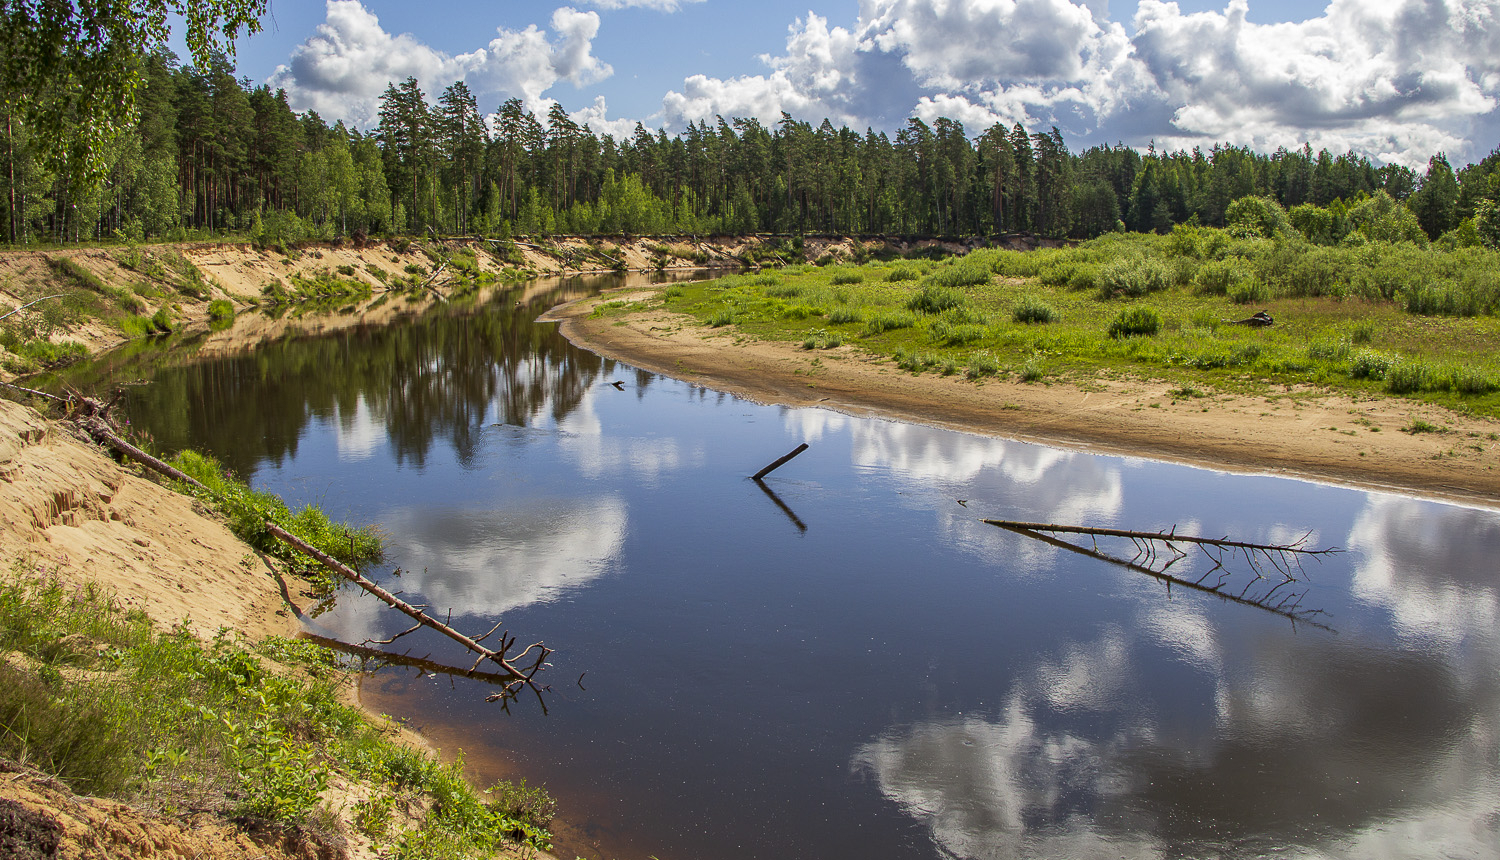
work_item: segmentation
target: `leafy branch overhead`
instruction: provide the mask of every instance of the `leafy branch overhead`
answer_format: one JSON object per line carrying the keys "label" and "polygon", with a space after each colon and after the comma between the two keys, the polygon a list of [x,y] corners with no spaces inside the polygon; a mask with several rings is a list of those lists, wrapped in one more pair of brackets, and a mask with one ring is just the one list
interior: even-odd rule
{"label": "leafy branch overhead", "polygon": [[164,49],[170,32],[169,15],[185,19],[185,38],[196,62],[207,67],[215,54],[234,55],[234,38],[259,31],[267,0],[79,0],[70,3],[53,0],[0,0],[0,96],[9,120],[19,117],[41,134],[63,144],[51,156],[69,168],[76,179],[97,179],[104,165],[104,145],[137,119],[137,95],[143,81],[143,59],[151,52]]}

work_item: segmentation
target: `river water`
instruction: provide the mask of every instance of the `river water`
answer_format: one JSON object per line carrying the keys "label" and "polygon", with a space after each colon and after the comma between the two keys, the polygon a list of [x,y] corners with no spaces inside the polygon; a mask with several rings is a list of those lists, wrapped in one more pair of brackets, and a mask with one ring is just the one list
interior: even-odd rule
{"label": "river water", "polygon": [[[437,309],[393,327],[355,325],[324,335],[287,336],[248,353],[212,358],[146,353],[110,372],[151,379],[131,392],[129,415],[164,448],[204,447],[258,486],[389,533],[388,561],[373,572],[475,635],[500,622],[520,642],[554,647],[544,705],[523,696],[503,711],[475,681],[390,666],[363,681],[364,700],[463,752],[473,774],[544,784],[562,804],[558,856],[646,858],[1500,857],[1500,516],[1491,511],[1271,477],[1234,475],[804,409],[768,407],[598,358],[532,320],[549,305],[602,285],[576,280]],[[1150,530],[1344,549],[1258,581],[1239,558],[1216,573],[1196,549],[1168,572],[1246,598],[1234,602],[981,522],[990,518]],[[347,590],[308,627],[351,642],[388,637],[407,625],[381,605]],[[463,654],[421,631],[390,647],[467,666]],[[745,477],[803,441],[811,448],[758,485]],[[1131,559],[1130,544],[1074,537],[1084,548]]]}

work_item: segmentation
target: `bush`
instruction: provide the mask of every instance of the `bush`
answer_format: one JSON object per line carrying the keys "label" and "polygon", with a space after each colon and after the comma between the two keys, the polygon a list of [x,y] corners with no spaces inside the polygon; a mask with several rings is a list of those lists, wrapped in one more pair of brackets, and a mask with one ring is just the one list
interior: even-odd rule
{"label": "bush", "polygon": [[935,314],[952,309],[963,307],[968,299],[958,290],[935,286],[930,284],[925,286],[907,302],[906,309],[922,313]]}
{"label": "bush", "polygon": [[840,305],[830,310],[827,316],[828,322],[832,324],[839,324],[856,323],[861,322],[862,318],[858,310],[855,308],[844,305]]}
{"label": "bush", "polygon": [[929,327],[929,334],[934,341],[947,346],[961,346],[981,340],[988,334],[986,328],[980,325],[964,324],[954,325],[943,319],[937,319]]}
{"label": "bush", "polygon": [[217,299],[210,302],[208,308],[208,314],[211,325],[226,324],[234,319],[235,311],[232,302],[226,299]]}
{"label": "bush", "polygon": [[917,280],[921,275],[914,267],[902,265],[893,268],[884,277],[885,282],[892,283]]}
{"label": "bush", "polygon": [[1102,299],[1121,297],[1139,297],[1167,289],[1173,283],[1173,273],[1167,264],[1159,260],[1137,257],[1127,257],[1107,264],[1099,271],[1098,296]]}
{"label": "bush", "polygon": [[1385,373],[1385,387],[1388,392],[1396,394],[1405,394],[1419,392],[1428,387],[1430,370],[1424,363],[1405,359],[1400,359],[1391,363]]}
{"label": "bush", "polygon": [[1227,258],[1208,262],[1199,267],[1194,277],[1195,292],[1202,295],[1229,295],[1231,289],[1240,288],[1249,281],[1254,280],[1255,276],[1250,267],[1240,258]]}
{"label": "bush", "polygon": [[991,267],[983,262],[982,258],[971,258],[965,257],[951,263],[941,266],[928,275],[927,282],[938,287],[952,287],[974,286],[989,283],[993,273]]}
{"label": "bush", "polygon": [[1014,322],[1028,324],[1044,324],[1056,321],[1058,316],[1055,310],[1049,305],[1032,298],[1025,298],[1013,311]]}
{"label": "bush", "polygon": [[909,328],[916,324],[916,319],[909,313],[894,311],[883,311],[873,315],[866,321],[865,332],[869,335],[877,335],[888,331]]}
{"label": "bush", "polygon": [[1122,310],[1108,326],[1107,333],[1112,338],[1118,339],[1134,336],[1151,336],[1160,332],[1161,320],[1156,311],[1148,307],[1139,306]]}
{"label": "bush", "polygon": [[982,351],[971,356],[966,369],[966,376],[971,379],[976,379],[984,377],[997,375],[1001,370],[1001,364],[991,353]]}
{"label": "bush", "polygon": [[862,283],[865,279],[865,273],[857,269],[840,271],[833,275],[831,282],[834,285],[848,285]]}
{"label": "bush", "polygon": [[1386,374],[1392,363],[1391,359],[1383,354],[1368,350],[1362,350],[1355,354],[1349,365],[1349,373],[1352,378],[1379,380],[1385,378]]}

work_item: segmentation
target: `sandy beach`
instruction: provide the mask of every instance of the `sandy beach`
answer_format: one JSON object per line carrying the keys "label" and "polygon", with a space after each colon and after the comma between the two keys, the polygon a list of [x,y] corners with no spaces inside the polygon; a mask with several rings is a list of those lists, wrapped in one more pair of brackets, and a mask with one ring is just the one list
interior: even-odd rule
{"label": "sandy beach", "polygon": [[[1281,475],[1500,508],[1500,422],[1460,415],[1449,410],[1395,397],[1352,398],[1311,389],[1269,388],[1263,396],[1207,392],[1202,396],[1173,395],[1173,385],[1152,379],[1103,377],[1027,383],[908,373],[849,344],[830,350],[804,350],[797,344],[753,340],[728,328],[714,329],[658,307],[621,316],[592,317],[592,310],[605,301],[651,299],[653,291],[615,292],[557,307],[542,319],[560,322],[562,333],[575,344],[638,367],[766,403],[827,408],[853,415],[884,417],[982,434],[1037,442],[1081,450],[1166,460],[1233,472]],[[1418,421],[1440,428],[1440,432],[1405,432]]]}

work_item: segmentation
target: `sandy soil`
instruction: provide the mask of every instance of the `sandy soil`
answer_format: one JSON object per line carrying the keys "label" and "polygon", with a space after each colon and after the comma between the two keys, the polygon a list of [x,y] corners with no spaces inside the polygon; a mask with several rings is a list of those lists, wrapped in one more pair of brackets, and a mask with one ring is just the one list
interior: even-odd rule
{"label": "sandy soil", "polygon": [[0,557],[38,565],[72,586],[95,581],[114,591],[123,603],[141,609],[164,629],[187,619],[200,635],[211,635],[224,626],[256,641],[270,635],[295,636],[300,627],[285,602],[302,597],[297,580],[284,580],[272,567],[192,499],[166,489],[115,463],[96,448],[70,437],[31,410],[10,401],[0,401]]}
{"label": "sandy soil", "polygon": [[[658,309],[604,318],[589,318],[593,308],[605,300],[654,298],[655,292],[642,291],[579,301],[553,310],[546,318],[561,321],[563,334],[579,345],[630,364],[763,402],[822,407],[857,415],[871,415],[1079,449],[1182,462],[1220,470],[1285,475],[1500,508],[1500,422],[1462,416],[1443,409],[1392,397],[1353,398],[1316,391],[1275,389],[1260,397],[1214,394],[1204,397],[1174,397],[1168,384],[1152,380],[1107,378],[1034,384],[910,374],[847,345],[831,350],[805,351],[795,344],[755,341],[731,331],[698,326],[692,318]],[[1416,419],[1444,428],[1444,432],[1402,433]]]}

